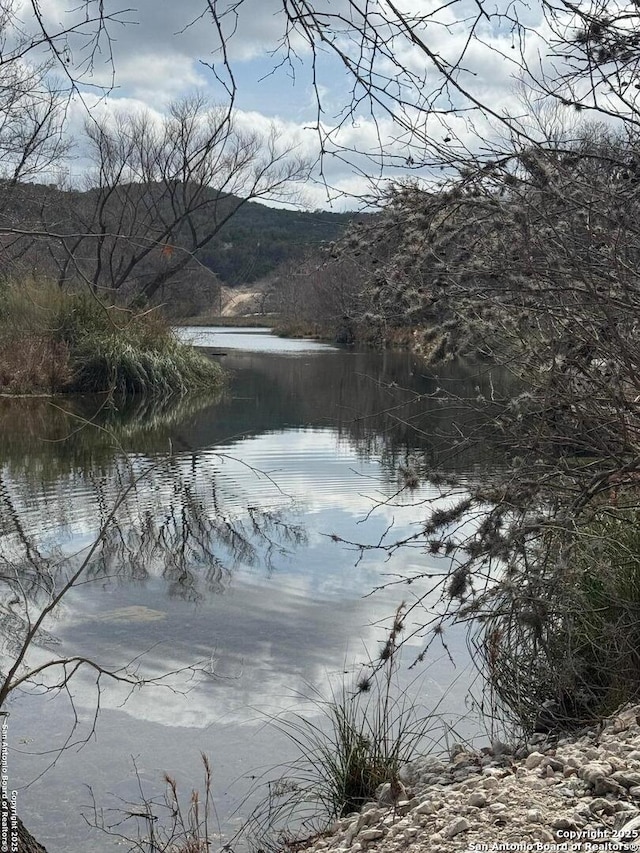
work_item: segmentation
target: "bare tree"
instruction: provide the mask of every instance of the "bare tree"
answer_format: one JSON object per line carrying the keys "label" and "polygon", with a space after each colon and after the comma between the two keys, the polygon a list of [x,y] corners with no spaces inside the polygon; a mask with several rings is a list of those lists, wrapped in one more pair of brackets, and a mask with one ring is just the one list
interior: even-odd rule
{"label": "bare tree", "polygon": [[264,284],[263,300],[267,310],[277,313],[282,328],[304,330],[329,337],[337,337],[341,343],[354,343],[355,333],[351,326],[362,318],[364,301],[368,286],[366,273],[354,259],[345,255],[332,257],[332,249],[328,247],[322,250],[309,253],[304,259],[282,264]]}
{"label": "bare tree", "polygon": [[[148,114],[118,113],[114,119],[87,122],[86,131],[95,165],[86,190],[69,196],[70,209],[63,226],[44,223],[43,232],[57,237],[52,250],[59,266],[59,283],[82,278],[95,292],[108,290],[152,299],[181,273],[201,270],[197,255],[246,202],[257,199],[278,200],[295,198],[295,184],[308,176],[308,164],[289,146],[280,144],[274,128],[265,135],[240,129],[231,109],[211,106],[200,96],[196,96],[174,104],[165,118],[157,119]],[[218,288],[215,276],[207,270],[213,288]]]}

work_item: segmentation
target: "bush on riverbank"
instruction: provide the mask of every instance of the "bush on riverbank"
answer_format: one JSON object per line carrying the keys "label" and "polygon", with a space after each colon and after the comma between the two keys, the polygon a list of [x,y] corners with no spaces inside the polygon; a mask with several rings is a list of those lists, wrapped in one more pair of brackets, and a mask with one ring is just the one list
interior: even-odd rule
{"label": "bush on riverbank", "polygon": [[625,702],[637,701],[640,691],[640,542],[634,496],[628,496],[632,508],[603,505],[589,517],[578,520],[572,537],[550,531],[546,540],[528,554],[528,562],[518,569],[513,562],[502,580],[469,606],[469,613],[482,614],[474,645],[480,653],[496,709],[505,709],[527,732],[570,729],[601,720]]}
{"label": "bush on riverbank", "polygon": [[221,384],[222,372],[219,366],[177,340],[165,322],[155,310],[140,314],[102,302],[87,292],[67,292],[48,282],[6,282],[0,286],[0,392],[14,394],[46,394],[72,392],[109,392],[123,394],[142,393],[155,396],[214,388]]}

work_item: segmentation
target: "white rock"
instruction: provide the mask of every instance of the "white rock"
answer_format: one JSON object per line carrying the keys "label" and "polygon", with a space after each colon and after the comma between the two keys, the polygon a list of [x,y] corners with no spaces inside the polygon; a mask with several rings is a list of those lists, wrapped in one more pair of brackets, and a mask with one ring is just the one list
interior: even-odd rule
{"label": "white rock", "polygon": [[385,811],[375,806],[367,809],[367,803],[363,808],[361,825],[370,825],[378,821],[384,815]]}
{"label": "white rock", "polygon": [[538,840],[550,843],[554,843],[556,839],[555,838],[551,831],[545,828],[542,828],[536,831]]}
{"label": "white rock", "polygon": [[632,788],[630,787],[640,786],[640,772],[628,770],[618,770],[612,774],[611,778],[619,784],[626,788]]}
{"label": "white rock", "polygon": [[411,785],[415,784],[419,777],[419,772],[415,766],[410,764],[405,766],[400,769],[399,774],[399,778],[403,783],[407,785]]}
{"label": "white rock", "polygon": [[555,829],[565,830],[569,830],[576,829],[576,824],[572,816],[564,814],[555,817],[551,820],[550,825]]}
{"label": "white rock", "polygon": [[592,813],[595,814],[603,813],[607,815],[612,815],[615,811],[615,804],[601,797],[592,800],[589,806]]}
{"label": "white rock", "polygon": [[579,777],[591,785],[595,784],[597,780],[610,776],[613,770],[612,765],[606,762],[601,762],[591,761],[578,770]]}
{"label": "white rock", "polygon": [[482,777],[478,774],[474,774],[464,781],[459,784],[460,790],[470,790],[482,786],[484,781]]}
{"label": "white rock", "polygon": [[527,769],[533,769],[539,766],[545,757],[542,753],[538,752],[532,752],[525,760],[525,765]]}
{"label": "white rock", "polygon": [[357,821],[354,821],[352,825],[346,831],[344,840],[347,846],[351,846],[358,832],[359,827]]}
{"label": "white rock", "polygon": [[445,765],[441,759],[437,757],[432,755],[428,755],[423,758],[421,762],[422,768],[426,769],[430,769],[435,772],[440,772],[445,769],[446,769]]}
{"label": "white rock", "polygon": [[611,764],[613,771],[619,771],[627,769],[627,761],[618,754],[612,754],[608,752],[606,755],[607,762]]}
{"label": "white rock", "polygon": [[451,745],[449,753],[451,761],[458,755],[466,752],[466,751],[463,745],[457,742]]}
{"label": "white rock", "polygon": [[412,813],[418,815],[430,815],[435,813],[437,809],[431,799],[427,799],[415,808]]}
{"label": "white rock", "polygon": [[474,806],[480,808],[484,807],[488,802],[487,797],[483,792],[479,791],[475,791],[471,793],[468,799],[469,805]]}
{"label": "white rock", "polygon": [[619,839],[623,837],[631,839],[638,839],[640,836],[640,816],[634,816],[623,825],[616,837]]}
{"label": "white rock", "polygon": [[515,792],[510,789],[500,793],[495,797],[496,802],[500,802],[509,805],[513,804]]}
{"label": "white rock", "polygon": [[529,809],[526,813],[526,817],[528,822],[538,824],[543,822],[544,818],[543,813],[538,809]]}
{"label": "white rock", "polygon": [[389,806],[400,800],[406,800],[406,790],[402,782],[397,782],[394,787],[389,781],[380,785],[376,790],[376,799],[379,804],[383,806]]}
{"label": "white rock", "polygon": [[446,826],[443,831],[443,835],[447,838],[451,839],[461,833],[470,830],[470,823],[465,817],[459,817]]}
{"label": "white rock", "polygon": [[367,843],[380,839],[384,837],[385,833],[382,828],[370,828],[362,831],[359,835],[359,841]]}

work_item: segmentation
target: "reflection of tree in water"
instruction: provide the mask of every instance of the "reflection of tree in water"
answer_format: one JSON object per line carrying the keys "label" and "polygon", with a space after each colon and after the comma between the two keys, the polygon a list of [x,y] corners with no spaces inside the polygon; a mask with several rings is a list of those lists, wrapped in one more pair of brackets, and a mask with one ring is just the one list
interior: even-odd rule
{"label": "reflection of tree in water", "polygon": [[[339,417],[336,425],[341,438],[351,444],[360,458],[378,457],[384,475],[383,486],[394,492],[398,482],[414,476],[420,481],[438,481],[454,477],[468,478],[504,466],[504,449],[489,417],[485,412],[482,417],[469,402],[481,398],[487,400],[497,393],[496,389],[514,385],[513,379],[497,369],[489,371],[479,364],[452,364],[438,376],[420,375],[410,381],[388,369],[382,376],[368,375],[359,377],[358,415],[352,416],[346,409]],[[356,399],[349,389],[346,396]]]}
{"label": "reflection of tree in water", "polygon": [[[408,353],[387,351],[383,353],[362,352],[321,354],[304,360],[273,356],[267,358],[230,355],[224,364],[236,371],[232,395],[221,402],[218,411],[244,435],[300,427],[330,428],[337,431],[341,440],[366,461],[374,457],[380,460],[389,486],[393,489],[399,465],[406,467],[410,456],[420,458],[421,477],[425,480],[433,469],[454,474],[503,463],[503,453],[498,437],[485,418],[480,422],[477,406],[469,405],[469,401],[490,400],[513,386],[514,378],[508,372],[482,363],[458,362],[441,366],[437,375],[427,370],[419,358]],[[185,431],[195,445],[201,446],[216,441],[214,419],[194,418]],[[474,441],[461,441],[462,434],[475,437]],[[255,401],[255,405],[247,406],[246,400]]]}
{"label": "reflection of tree in water", "polygon": [[[164,457],[154,464],[143,458],[116,457],[110,469],[82,475],[82,505],[78,508],[77,477],[60,478],[56,486],[33,495],[22,496],[15,481],[0,472],[0,610],[2,661],[11,661],[38,614],[48,607],[86,558],[88,542],[101,538],[84,571],[72,587],[77,590],[85,583],[143,584],[156,577],[163,580],[166,594],[194,602],[224,591],[237,564],[273,566],[275,560],[304,540],[304,530],[292,520],[292,501],[281,499],[280,506],[262,508],[240,504],[230,489],[219,489],[213,454],[201,457],[192,453]],[[40,646],[56,641],[48,632],[40,630],[33,641]],[[62,614],[59,606],[48,616],[48,621]]]}
{"label": "reflection of tree in water", "polygon": [[58,399],[0,397],[0,434],[2,445],[2,467],[16,477],[30,479],[35,490],[65,474],[80,471],[108,476],[114,455],[124,448],[127,452],[166,453],[174,442],[176,427],[209,407],[215,407],[221,398],[220,392],[210,395],[191,395],[183,397],[156,398],[134,397],[119,401],[109,400],[103,395],[91,395]]}
{"label": "reflection of tree in water", "polygon": [[[230,578],[234,564],[261,565],[270,570],[276,557],[288,555],[290,548],[304,541],[304,528],[288,519],[292,509],[289,501],[285,507],[270,510],[251,506],[231,509],[219,493],[214,475],[210,478],[194,465],[186,476],[180,469],[179,459],[169,458],[159,469],[149,472],[150,482],[133,491],[122,513],[107,529],[98,558],[90,568],[89,577],[116,579],[122,582],[143,582],[154,576],[162,577],[167,585],[167,594],[196,602],[207,595],[222,593]],[[168,495],[153,484],[159,474],[161,480],[167,477]]]}

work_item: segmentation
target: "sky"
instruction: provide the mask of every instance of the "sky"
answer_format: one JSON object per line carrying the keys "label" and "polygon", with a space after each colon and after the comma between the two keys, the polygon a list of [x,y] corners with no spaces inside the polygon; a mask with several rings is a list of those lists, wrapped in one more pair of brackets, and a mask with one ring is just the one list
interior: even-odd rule
{"label": "sky", "polygon": [[[321,49],[312,63],[312,51],[299,35],[292,34],[293,54],[286,55],[281,46],[286,27],[282,0],[217,0],[220,11],[237,5],[237,15],[227,14],[222,23],[226,45],[235,80],[237,119],[241,127],[266,133],[270,124],[275,126],[278,139],[314,162],[320,155],[319,118],[325,135],[325,154],[314,170],[315,180],[307,181],[297,203],[308,209],[327,208],[338,210],[358,208],[360,197],[382,181],[409,175],[429,178],[434,172],[420,163],[431,159],[412,143],[401,122],[413,124],[436,146],[477,150],[477,138],[505,135],[499,116],[526,113],[516,91],[520,50],[508,21],[501,26],[480,16],[475,0],[456,0],[437,9],[432,0],[403,0],[402,11],[430,17],[415,29],[438,60],[453,62],[466,50],[459,80],[493,111],[494,117],[474,117],[468,111],[442,117],[419,109],[418,101],[437,90],[441,81],[423,52],[405,39],[396,38],[376,68],[392,77],[399,61],[414,78],[405,77],[405,87],[388,90],[407,99],[404,109],[395,108],[397,122],[378,107],[374,115],[365,99],[349,114],[354,81],[330,48]],[[131,7],[109,0],[104,7],[114,17],[98,42],[91,42],[94,29],[90,22],[55,42],[71,73],[82,78],[70,115],[73,139],[80,140],[87,110],[95,115],[126,110],[164,114],[174,100],[199,92],[216,103],[229,100],[216,74],[228,84],[229,78],[221,62],[220,41],[204,0],[132,0]],[[50,33],[79,23],[93,7],[64,0],[47,0],[44,19]],[[535,65],[547,33],[537,4],[519,9],[519,20],[529,28],[524,52]],[[354,55],[347,31],[333,20],[326,31],[334,47]],[[320,13],[346,13],[349,0],[319,0],[313,5]],[[436,105],[445,108],[470,106],[460,93],[442,93]],[[72,176],[86,168],[81,146],[70,165]],[[473,19],[477,38],[467,45],[468,32]],[[92,66],[86,64],[89,47],[96,47]],[[385,0],[370,0],[373,13]]]}

